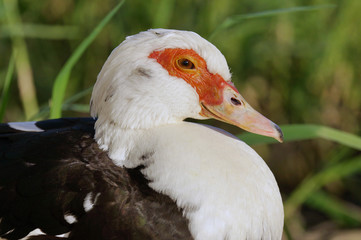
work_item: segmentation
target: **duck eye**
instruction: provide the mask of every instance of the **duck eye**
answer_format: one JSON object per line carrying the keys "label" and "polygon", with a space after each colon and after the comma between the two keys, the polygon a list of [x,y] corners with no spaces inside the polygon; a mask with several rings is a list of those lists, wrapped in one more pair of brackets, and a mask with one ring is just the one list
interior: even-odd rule
{"label": "duck eye", "polygon": [[195,69],[195,67],[193,63],[193,62],[188,59],[184,58],[180,59],[177,62],[180,67],[184,69]]}

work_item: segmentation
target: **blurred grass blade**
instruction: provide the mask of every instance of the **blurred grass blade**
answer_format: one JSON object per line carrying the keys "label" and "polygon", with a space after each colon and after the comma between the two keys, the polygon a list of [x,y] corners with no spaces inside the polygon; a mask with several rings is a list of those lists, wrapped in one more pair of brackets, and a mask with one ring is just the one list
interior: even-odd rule
{"label": "blurred grass blade", "polygon": [[15,59],[13,55],[12,55],[10,59],[6,75],[5,80],[3,87],[2,95],[1,99],[0,108],[0,122],[2,122],[5,112],[7,104],[9,97],[11,82],[13,78],[13,76],[15,65]]}
{"label": "blurred grass blade", "polygon": [[316,191],[326,184],[343,178],[359,172],[361,172],[361,157],[357,157],[350,160],[340,162],[325,169],[309,177],[304,180],[284,203],[285,213],[285,218],[287,219],[291,217],[298,207],[302,204]]}
{"label": "blurred grass blade", "polygon": [[[65,100],[63,104],[62,105],[62,110],[68,110],[69,108],[68,106],[73,104],[75,102],[84,97],[92,92],[93,87],[90,87],[86,89],[79,92]],[[30,119],[28,120],[33,121],[39,119],[43,119],[49,115],[50,108],[48,107],[50,106],[43,106],[36,115],[35,115]],[[85,106],[81,107],[82,111],[80,112],[84,112],[84,107]],[[89,104],[87,104],[88,106],[87,108],[89,109]],[[76,108],[79,109],[81,108]]]}
{"label": "blurred grass blade", "polygon": [[[14,54],[16,68],[17,74],[17,79],[20,96],[26,119],[28,119],[33,115],[39,110],[36,93],[36,89],[34,84],[32,68],[31,67],[30,60],[26,43],[24,38],[20,36],[13,35],[11,39],[12,45],[12,50]],[[21,26],[22,22],[19,11],[18,6],[18,0],[3,0],[6,21],[9,26],[10,32],[22,32]]]}
{"label": "blurred grass blade", "polygon": [[72,69],[77,62],[85,51],[104,27],[111,19],[124,3],[124,0],[123,0],[111,11],[107,15],[97,26],[91,33],[87,38],[85,38],[65,64],[57,76],[54,83],[52,92],[52,96],[50,112],[50,118],[57,118],[61,117],[62,102],[64,98],[67,85],[70,75]]}
{"label": "blurred grass blade", "polygon": [[89,104],[77,104],[73,103],[75,102],[81,98],[91,93],[93,89],[93,87],[90,87],[77,93],[66,100],[65,99],[64,103],[62,107],[62,110],[65,110],[78,112],[85,113],[89,113]]}
{"label": "blurred grass blade", "polygon": [[10,25],[4,25],[0,30],[0,38],[12,37],[16,36],[17,37],[29,38],[52,39],[73,39],[79,37],[79,30],[77,27],[73,26],[50,25],[34,24],[27,24],[25,23],[18,26]]}
{"label": "blurred grass blade", "polygon": [[[336,142],[355,149],[361,150],[361,137],[356,135],[339,130],[324,126],[317,125],[299,124],[292,125],[286,125],[280,126],[284,134],[284,142],[288,142],[292,141],[301,140],[320,138]],[[245,133],[237,136],[242,140],[251,145],[259,144],[272,143],[276,143],[276,140],[266,137],[250,133]]]}
{"label": "blurred grass blade", "polygon": [[30,118],[27,120],[32,121],[37,121],[41,120],[46,119],[49,117],[50,107],[48,105],[45,105],[41,106],[38,112]]}
{"label": "blurred grass blade", "polygon": [[332,196],[327,193],[320,190],[320,191],[315,192],[309,196],[305,203],[309,206],[322,212],[329,216],[336,221],[344,226],[361,226],[361,208],[336,198]]}
{"label": "blurred grass blade", "polygon": [[70,104],[75,102],[83,97],[84,97],[89,94],[91,94],[91,93],[93,89],[93,87],[89,87],[89,88],[83,90],[75,94],[64,101],[64,104]]}
{"label": "blurred grass blade", "polygon": [[62,109],[62,110],[78,112],[83,113],[89,113],[89,104],[63,104]]}
{"label": "blurred grass blade", "polygon": [[284,233],[287,238],[285,239],[289,240],[293,240],[293,237],[290,230],[289,229],[288,224],[285,220],[284,223]]}
{"label": "blurred grass blade", "polygon": [[326,5],[306,6],[292,7],[288,8],[272,10],[264,11],[255,13],[245,14],[236,15],[226,18],[222,23],[218,25],[214,31],[209,35],[208,40],[212,40],[216,34],[235,25],[240,23],[245,20],[257,18],[273,16],[281,14],[297,12],[313,11],[328,8],[332,8],[336,7],[336,5],[330,4],[324,4]]}

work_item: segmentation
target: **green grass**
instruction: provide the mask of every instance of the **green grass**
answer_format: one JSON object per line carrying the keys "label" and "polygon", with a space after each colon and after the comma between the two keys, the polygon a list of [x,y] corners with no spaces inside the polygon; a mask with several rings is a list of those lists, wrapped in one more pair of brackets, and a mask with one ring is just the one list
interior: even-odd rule
{"label": "green grass", "polygon": [[[76,27],[68,26],[50,26],[38,24],[23,24],[20,26],[14,26],[8,25],[3,26],[0,30],[0,38],[6,38],[16,36],[27,38],[52,39],[50,40],[69,39],[74,39],[79,37],[79,31]],[[16,31],[11,31],[13,27]]]}
{"label": "green grass", "polygon": [[[336,142],[345,146],[353,148],[357,150],[361,151],[361,137],[354,134],[324,126],[304,124],[293,124],[291,125],[281,125],[281,128],[284,134],[284,142],[288,142],[321,138],[327,140]],[[277,141],[271,138],[266,137],[249,133],[245,133],[238,136],[242,140],[251,145],[263,144],[268,143],[276,143]]]}
{"label": "green grass", "polygon": [[357,227],[361,226],[361,213],[360,209],[356,208],[351,204],[343,200],[339,199],[324,191],[320,190],[309,194],[307,200],[306,198],[305,204],[315,209],[318,209],[325,213],[328,216],[336,221],[343,226]]}
{"label": "green grass", "polygon": [[0,105],[0,122],[2,122],[5,112],[8,102],[10,94],[10,88],[13,77],[14,70],[15,66],[15,61],[13,56],[11,56],[5,79],[4,84],[2,91],[2,93]]}
{"label": "green grass", "polygon": [[[125,36],[153,27],[193,30],[212,41],[226,57],[233,73],[233,81],[248,101],[276,123],[280,123],[287,143],[276,147],[282,151],[292,151],[293,156],[302,162],[299,172],[305,171],[302,167],[315,163],[302,180],[293,185],[290,192],[283,189],[288,183],[278,176],[285,203],[286,225],[289,239],[302,237],[293,226],[292,221],[307,221],[300,210],[300,206],[306,206],[322,214],[342,227],[360,227],[361,197],[351,184],[360,185],[361,161],[360,157],[361,145],[360,131],[361,127],[361,87],[360,83],[361,69],[358,65],[361,61],[361,34],[358,21],[361,1],[335,1],[301,0],[296,2],[282,1],[191,1],[158,0],[144,1],[123,1],[105,0],[102,4],[81,0],[71,3],[67,1],[50,1],[46,4],[30,1],[18,2],[9,12],[4,9],[17,1],[0,0],[1,41],[2,58],[8,61],[0,61],[1,90],[0,119],[6,121],[33,120],[66,116],[82,116],[88,112],[90,94],[98,72],[111,50],[121,42]],[[266,154],[274,147],[274,140],[253,134],[232,132],[251,145],[263,144],[262,148]],[[20,80],[34,76],[35,91],[28,89],[32,96],[29,102],[21,92],[27,89]],[[283,169],[280,163],[269,154],[267,161],[278,163],[272,167]],[[339,187],[339,194],[328,189],[335,184]],[[31,101],[39,101],[41,107],[37,110],[37,104],[31,106]],[[294,176],[298,176],[298,168],[293,168]],[[295,146],[289,150],[285,145]],[[14,57],[15,52],[21,56]]]}
{"label": "green grass", "polygon": [[208,38],[209,40],[213,40],[214,37],[227,29],[240,24],[244,22],[246,20],[250,20],[252,19],[268,17],[277,16],[281,14],[289,14],[299,12],[322,10],[326,8],[335,8],[336,6],[337,5],[333,5],[328,4],[328,5],[305,6],[301,6],[288,8],[271,10],[260,12],[246,14],[242,14],[231,16],[227,18],[217,26],[213,32],[212,32]]}
{"label": "green grass", "polygon": [[89,36],[82,41],[82,42],[73,53],[59,73],[56,78],[54,84],[52,94],[51,106],[50,111],[50,118],[57,118],[61,117],[62,105],[66,90],[70,75],[71,71],[76,63],[77,63],[85,51],[94,40],[96,37],[117,12],[123,4],[125,0],[123,0],[111,11],[107,15],[89,35]]}
{"label": "green grass", "polygon": [[315,191],[319,189],[326,184],[340,179],[361,171],[361,157],[357,157],[349,160],[345,160],[334,165],[328,167],[318,172],[313,174],[304,180],[296,190],[291,195],[286,202],[285,207],[287,210],[285,216],[289,218],[291,214],[299,204],[303,202]]}
{"label": "green grass", "polygon": [[18,84],[20,99],[21,100],[25,115],[26,120],[27,119],[38,111],[38,104],[36,91],[33,78],[32,69],[30,62],[29,54],[25,40],[22,34],[16,34],[22,32],[21,23],[17,0],[3,0],[4,13],[5,22],[10,26],[9,31],[11,36],[12,48],[16,69]]}

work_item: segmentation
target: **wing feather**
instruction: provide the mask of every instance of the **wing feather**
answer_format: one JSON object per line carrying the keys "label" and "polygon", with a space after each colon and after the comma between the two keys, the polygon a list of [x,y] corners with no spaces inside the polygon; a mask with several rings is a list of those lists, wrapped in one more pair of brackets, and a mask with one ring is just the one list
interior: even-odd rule
{"label": "wing feather", "polygon": [[108,158],[107,153],[100,150],[93,139],[94,133],[94,120],[90,118],[70,118],[66,119],[49,120],[35,123],[37,127],[44,130],[40,132],[30,132],[13,130],[6,124],[0,124],[0,237],[7,239],[22,239],[30,232],[38,228],[47,235],[32,236],[26,239],[60,239],[55,236],[69,232],[69,239],[179,239],[191,239],[187,220],[182,216],[182,212],[170,198],[154,191],[148,186],[148,182],[140,172],[141,168],[127,169],[118,167]]}

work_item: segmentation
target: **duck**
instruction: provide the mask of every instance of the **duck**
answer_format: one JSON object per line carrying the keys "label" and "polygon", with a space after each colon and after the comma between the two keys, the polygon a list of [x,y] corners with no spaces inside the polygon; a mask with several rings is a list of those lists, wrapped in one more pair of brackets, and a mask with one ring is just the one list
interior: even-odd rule
{"label": "duck", "polygon": [[0,237],[6,239],[98,239],[180,239],[209,240],[282,239],[284,215],[281,195],[275,177],[265,162],[250,146],[224,130],[211,126],[184,120],[189,119],[203,120],[211,118],[231,124],[250,132],[270,137],[282,142],[283,134],[278,126],[252,108],[241,95],[232,82],[232,77],[225,57],[215,46],[194,32],[168,29],[151,29],[128,37],[113,50],[101,69],[94,86],[90,103],[91,118],[65,118],[45,120],[36,122],[13,122],[0,124]]}

